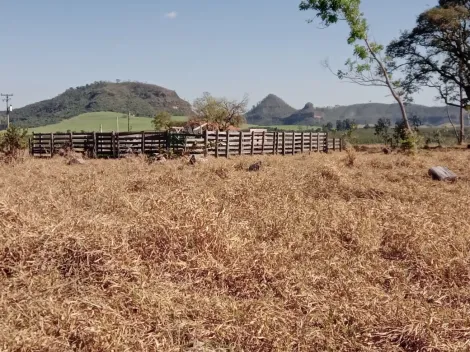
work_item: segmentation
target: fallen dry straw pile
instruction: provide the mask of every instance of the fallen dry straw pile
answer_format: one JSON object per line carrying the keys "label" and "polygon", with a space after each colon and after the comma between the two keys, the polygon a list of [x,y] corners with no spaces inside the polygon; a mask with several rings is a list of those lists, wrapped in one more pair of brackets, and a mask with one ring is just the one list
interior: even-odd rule
{"label": "fallen dry straw pile", "polygon": [[[30,160],[18,165],[0,165],[0,350],[11,351],[332,351],[468,351],[470,342],[470,162],[470,153],[463,151],[423,152],[416,157],[358,153],[352,165],[347,166],[346,154],[264,157],[259,172],[247,172],[248,166],[259,159],[212,160],[192,166],[178,160],[152,165],[138,159],[88,161],[83,165],[66,165],[63,159]],[[426,174],[429,167],[443,164],[464,178],[455,183],[435,182]]]}

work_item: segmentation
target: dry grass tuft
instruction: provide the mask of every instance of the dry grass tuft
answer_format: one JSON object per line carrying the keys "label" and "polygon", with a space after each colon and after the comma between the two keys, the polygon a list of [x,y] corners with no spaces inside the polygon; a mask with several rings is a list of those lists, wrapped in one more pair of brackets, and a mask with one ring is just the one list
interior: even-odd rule
{"label": "dry grass tuft", "polygon": [[356,152],[354,148],[348,148],[344,151],[346,152],[346,157],[345,161],[347,166],[349,167],[353,167],[357,158],[357,156]]}
{"label": "dry grass tuft", "polygon": [[[61,158],[27,161],[0,167],[0,351],[419,351],[466,351],[470,343],[470,178],[469,154],[465,151],[427,151],[412,157],[379,153],[359,153],[349,168],[343,153],[262,157],[263,169],[255,174],[245,170],[259,158],[214,159],[192,166],[180,160],[148,164],[143,157],[120,160],[90,160],[78,167],[68,167]],[[454,184],[432,181],[427,174],[428,167],[443,164],[463,177]]]}

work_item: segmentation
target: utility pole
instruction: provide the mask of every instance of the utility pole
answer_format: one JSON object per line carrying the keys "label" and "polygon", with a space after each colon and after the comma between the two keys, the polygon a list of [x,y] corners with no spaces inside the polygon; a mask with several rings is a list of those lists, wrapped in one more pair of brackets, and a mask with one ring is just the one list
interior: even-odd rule
{"label": "utility pole", "polygon": [[10,112],[12,111],[12,107],[9,103],[10,101],[10,97],[14,96],[12,95],[14,94],[3,94],[2,92],[1,97],[6,97],[2,100],[5,101],[6,101],[6,105],[7,123],[7,128],[9,127],[10,123]]}

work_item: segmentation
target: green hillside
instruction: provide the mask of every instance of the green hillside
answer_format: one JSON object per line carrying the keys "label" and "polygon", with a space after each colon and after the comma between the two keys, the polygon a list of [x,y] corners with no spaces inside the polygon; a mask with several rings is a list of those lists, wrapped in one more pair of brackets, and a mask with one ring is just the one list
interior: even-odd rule
{"label": "green hillside", "polygon": [[[114,83],[110,82],[96,82],[84,86],[68,89],[63,93],[51,99],[42,101],[13,110],[10,117],[11,122],[18,126],[30,128],[55,124],[63,120],[71,118],[80,114],[105,111],[110,111],[120,114],[130,112],[136,116],[154,116],[157,112],[166,111],[176,116],[187,115],[191,114],[191,105],[179,97],[174,91],[155,85],[137,82]],[[0,127],[1,130],[6,127],[4,122]],[[0,113],[4,115],[5,111]]]}
{"label": "green hillside", "polygon": [[[119,113],[111,112],[95,112],[82,114],[69,119],[63,120],[58,123],[29,129],[30,132],[41,133],[68,132],[67,131],[77,132],[84,131],[100,131],[100,127],[102,126],[103,132],[118,131],[117,125],[119,122],[119,131],[127,131],[128,123],[127,116]],[[130,121],[131,131],[135,131],[152,130],[151,118],[147,117],[131,117]],[[173,116],[173,121],[183,121],[187,120],[187,116]]]}

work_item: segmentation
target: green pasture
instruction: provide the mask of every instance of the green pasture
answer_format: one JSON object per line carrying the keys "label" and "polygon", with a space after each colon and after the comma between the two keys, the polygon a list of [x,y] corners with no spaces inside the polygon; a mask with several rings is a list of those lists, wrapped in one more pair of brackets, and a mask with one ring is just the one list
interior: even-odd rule
{"label": "green pasture", "polygon": [[[120,131],[128,131],[128,122],[127,115],[113,112],[94,112],[79,115],[69,119],[64,120],[58,123],[29,129],[29,132],[42,133],[46,133],[65,132],[98,131],[102,128],[103,132]],[[261,126],[250,124],[244,124],[241,129],[258,128],[266,128],[270,130],[276,129],[282,131],[298,131],[314,129],[320,126],[282,125]],[[130,117],[130,130],[135,131],[152,130],[151,118],[147,117]],[[188,118],[185,116],[173,116],[172,119],[176,122],[186,121]]]}
{"label": "green pasture", "polygon": [[[64,120],[58,123],[29,129],[29,132],[42,133],[46,133],[65,132],[70,131],[74,132],[87,131],[98,131],[102,128],[103,132],[119,131],[123,132],[128,130],[128,120],[127,115],[111,112],[96,112],[90,113],[82,114],[72,118]],[[150,117],[130,117],[130,130],[135,131],[152,130],[153,128]],[[171,118],[175,121],[183,121],[187,120],[187,116],[174,116]]]}

